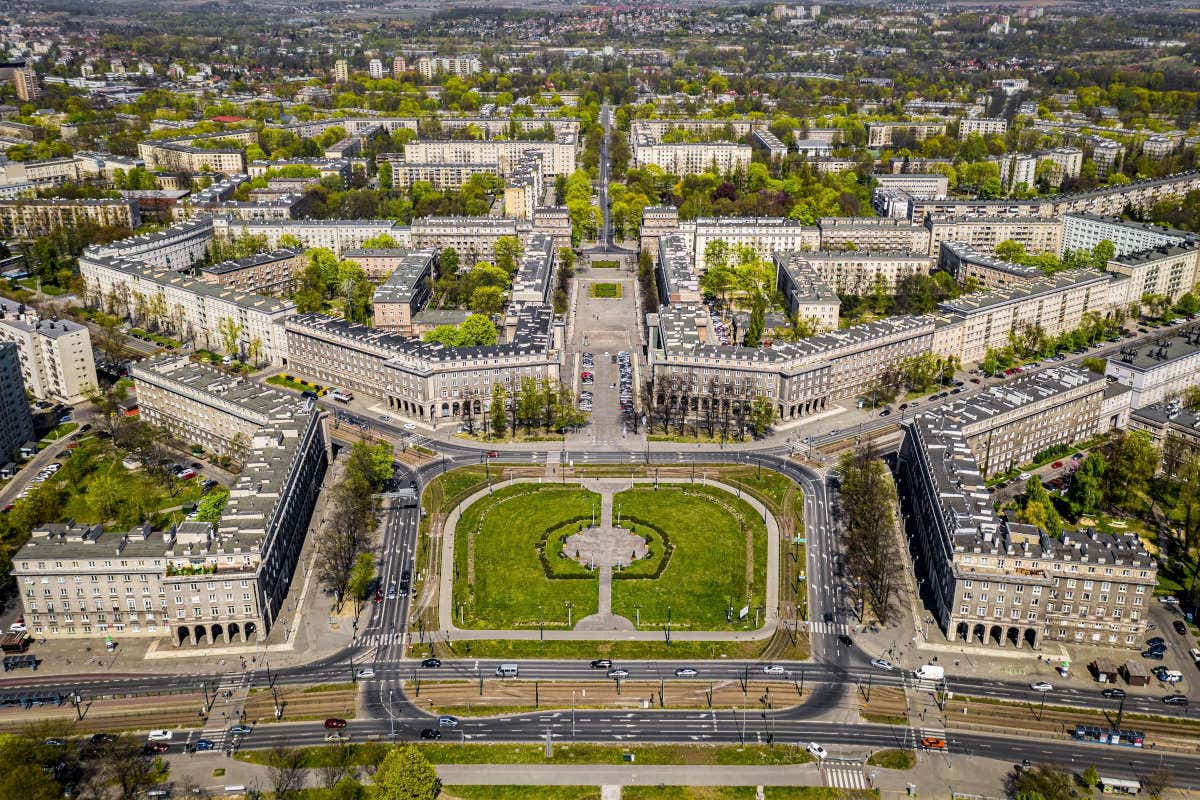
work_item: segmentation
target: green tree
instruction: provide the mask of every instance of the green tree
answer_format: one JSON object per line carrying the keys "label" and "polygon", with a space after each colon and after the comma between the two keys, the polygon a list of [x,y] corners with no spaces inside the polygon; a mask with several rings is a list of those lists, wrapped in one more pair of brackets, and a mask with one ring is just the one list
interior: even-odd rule
{"label": "green tree", "polygon": [[518,262],[522,254],[522,250],[519,240],[514,236],[501,236],[496,241],[494,246],[495,260],[495,265],[511,275],[516,272]]}
{"label": "green tree", "polygon": [[488,346],[495,345],[498,340],[498,332],[496,326],[487,316],[480,314],[472,314],[458,327],[467,346]]}
{"label": "green tree", "polygon": [[1077,796],[1072,775],[1066,771],[1050,765],[1039,764],[1030,768],[1024,769],[1009,778],[1011,793],[1015,796],[1040,797],[1044,800],[1075,800]]}
{"label": "green tree", "polygon": [[1096,767],[1093,765],[1087,768],[1080,776],[1081,781],[1086,788],[1093,789],[1099,784],[1099,775]]}
{"label": "green tree", "polygon": [[1119,430],[1114,432],[1102,450],[1107,463],[1102,482],[1106,502],[1110,507],[1130,511],[1140,504],[1147,491],[1149,482],[1159,464],[1159,455],[1148,434],[1143,431],[1124,432]]}
{"label": "green tree", "polygon": [[383,760],[373,778],[375,786],[374,796],[375,800],[435,800],[441,792],[441,783],[434,768],[419,750],[411,745],[404,745],[390,750]]}
{"label": "green tree", "polygon": [[1021,522],[1037,526],[1051,536],[1057,538],[1061,536],[1063,529],[1063,522],[1055,507],[1052,499],[1038,477],[1034,475],[1027,483],[1024,503],[1018,517]]}
{"label": "green tree", "polygon": [[234,320],[230,317],[223,317],[218,322],[217,329],[221,339],[224,350],[228,355],[235,357],[239,355],[238,345],[244,326]]}
{"label": "green tree", "polygon": [[468,304],[470,309],[476,313],[490,315],[499,313],[503,307],[503,292],[499,287],[483,286],[475,289],[472,293]]}
{"label": "green tree", "polygon": [[368,552],[359,553],[351,570],[347,586],[347,592],[354,601],[360,605],[367,600],[368,594],[374,582],[376,572],[375,565],[375,559],[372,553]]}
{"label": "green tree", "polygon": [[215,524],[219,522],[229,497],[229,490],[222,487],[217,487],[204,496],[197,505],[197,521],[208,522]]}
{"label": "green tree", "polygon": [[750,418],[750,424],[754,430],[756,436],[765,436],[776,419],[776,411],[774,403],[768,398],[760,396],[755,398],[752,404]]}
{"label": "green tree", "polygon": [[491,404],[489,410],[491,421],[491,433],[493,437],[503,438],[507,430],[506,406],[507,392],[503,384],[495,383],[492,388]]}
{"label": "green tree", "polygon": [[378,163],[378,180],[381,189],[390,190],[393,186],[393,171],[390,161],[385,160]]}
{"label": "green tree", "polygon": [[1087,455],[1074,473],[1066,496],[1072,514],[1076,516],[1096,513],[1104,501],[1103,476],[1107,466],[1106,460],[1100,452]]}

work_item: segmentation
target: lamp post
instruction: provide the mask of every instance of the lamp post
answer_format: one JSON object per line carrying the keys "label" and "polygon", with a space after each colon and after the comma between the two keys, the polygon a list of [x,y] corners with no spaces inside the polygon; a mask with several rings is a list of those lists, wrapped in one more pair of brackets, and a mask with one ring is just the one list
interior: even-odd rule
{"label": "lamp post", "polygon": [[565,605],[567,610],[568,618],[568,629],[572,629],[572,621],[573,601],[565,601]]}

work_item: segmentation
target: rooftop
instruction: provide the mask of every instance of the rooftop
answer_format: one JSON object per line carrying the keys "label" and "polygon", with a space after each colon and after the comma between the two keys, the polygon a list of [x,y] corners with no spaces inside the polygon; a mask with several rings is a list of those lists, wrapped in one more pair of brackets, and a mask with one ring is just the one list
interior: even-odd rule
{"label": "rooftop", "polygon": [[[428,276],[432,275],[433,266],[438,253],[432,249],[416,250],[406,255],[385,282],[376,288],[373,298],[373,303],[411,303],[421,282]],[[396,251],[389,250],[383,252],[390,253]]]}

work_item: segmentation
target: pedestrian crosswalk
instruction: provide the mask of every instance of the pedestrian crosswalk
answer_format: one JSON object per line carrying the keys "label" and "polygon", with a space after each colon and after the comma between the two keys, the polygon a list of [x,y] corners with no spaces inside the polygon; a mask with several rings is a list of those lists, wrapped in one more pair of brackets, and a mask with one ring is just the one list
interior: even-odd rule
{"label": "pedestrian crosswalk", "polygon": [[825,784],[830,787],[845,789],[868,789],[867,782],[861,767],[846,767],[830,766],[824,769]]}
{"label": "pedestrian crosswalk", "polygon": [[403,644],[404,632],[393,632],[391,633],[383,633],[367,634],[359,639],[360,645],[365,648],[384,647]]}
{"label": "pedestrian crosswalk", "polygon": [[845,635],[849,633],[849,626],[845,623],[841,623],[818,621],[809,622],[809,629],[811,633],[835,635]]}

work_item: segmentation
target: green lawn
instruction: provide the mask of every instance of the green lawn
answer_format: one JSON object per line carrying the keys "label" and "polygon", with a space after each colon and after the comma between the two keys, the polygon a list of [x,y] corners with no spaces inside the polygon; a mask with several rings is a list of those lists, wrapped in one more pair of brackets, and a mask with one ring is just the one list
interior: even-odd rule
{"label": "green lawn", "polygon": [[867,764],[891,769],[906,770],[914,768],[916,760],[913,750],[891,749],[884,749],[874,753],[867,759]]}
{"label": "green lawn", "polygon": [[57,440],[74,432],[79,427],[78,423],[72,422],[67,422],[57,426],[48,433],[41,441],[46,442],[52,442]]}
{"label": "green lawn", "polygon": [[615,269],[619,268],[619,262],[616,260],[592,260],[590,263],[591,268],[596,269]]}
{"label": "green lawn", "polygon": [[[658,579],[613,580],[613,611],[635,621],[638,605],[643,628],[665,626],[670,605],[672,627],[698,630],[751,629],[754,622],[754,608],[765,600],[766,530],[763,520],[748,504],[727,492],[712,488],[665,484],[657,491],[649,487],[639,487],[617,494],[615,502],[620,503],[623,517],[635,517],[663,528],[675,549],[665,570]],[[746,586],[746,539],[730,509],[739,511],[751,534],[753,547],[753,582]],[[751,609],[746,620],[736,620],[737,611],[747,604]],[[726,622],[726,610],[732,600],[734,621]]]}
{"label": "green lawn", "polygon": [[270,377],[265,381],[269,384],[299,392],[306,391],[312,391],[319,395],[323,395],[327,389],[324,386],[309,382],[302,381],[282,373]]}
{"label": "green lawn", "polygon": [[[745,642],[703,641],[673,641],[668,648],[665,638],[649,641],[575,641],[495,640],[454,641],[449,648],[440,643],[431,651],[440,657],[518,659],[528,658],[573,659],[588,660],[599,657],[607,657],[618,660],[689,659],[753,659],[761,655],[771,639]],[[791,650],[786,657],[790,659],[802,660],[808,657],[808,650]],[[423,658],[431,652],[426,648],[414,644],[410,651],[413,656]]]}
{"label": "green lawn", "polygon": [[[594,579],[550,579],[544,575],[538,556],[537,543],[544,532],[572,518],[590,516],[593,502],[599,505],[599,496],[579,488],[561,488],[553,485],[519,484],[498,491],[466,509],[455,530],[454,596],[456,616],[458,603],[466,602],[462,626],[470,628],[536,628],[540,616],[549,627],[566,628],[566,602],[573,602],[573,620],[595,613],[597,606],[597,585]],[[474,580],[471,584],[469,535],[477,530],[473,546]]]}
{"label": "green lawn", "polygon": [[622,295],[622,288],[620,284],[612,283],[592,283],[590,289],[590,296],[596,298],[620,298]]}
{"label": "green lawn", "polygon": [[562,786],[470,785],[450,785],[443,788],[441,796],[445,800],[600,800],[600,788],[593,786]]}

